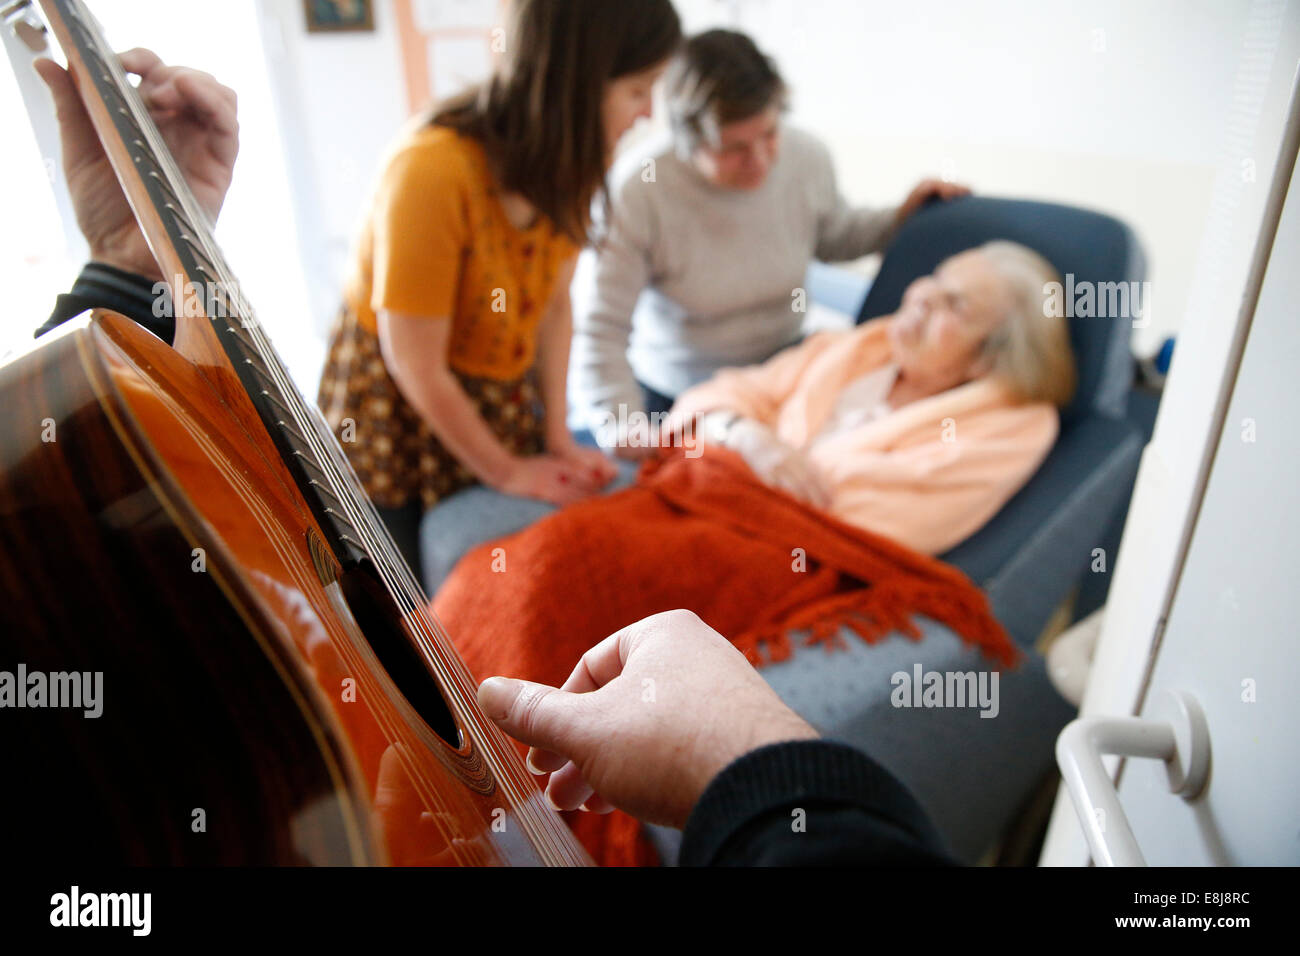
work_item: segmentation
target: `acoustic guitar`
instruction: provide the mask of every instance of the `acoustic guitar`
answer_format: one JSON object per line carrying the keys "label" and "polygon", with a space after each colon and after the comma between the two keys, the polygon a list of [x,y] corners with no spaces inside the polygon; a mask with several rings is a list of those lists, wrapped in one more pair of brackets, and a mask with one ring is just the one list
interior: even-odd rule
{"label": "acoustic guitar", "polygon": [[[100,310],[67,323],[0,369],[0,731],[5,771],[0,793],[0,854],[11,867],[30,862],[157,864],[585,864],[591,862],[562,819],[550,808],[511,742],[476,707],[476,688],[319,413],[303,398],[235,282],[201,211],[131,83],[81,0],[40,0],[99,136],[164,275],[176,276],[177,330],[173,347],[123,316]],[[227,290],[219,309],[187,288]]]}

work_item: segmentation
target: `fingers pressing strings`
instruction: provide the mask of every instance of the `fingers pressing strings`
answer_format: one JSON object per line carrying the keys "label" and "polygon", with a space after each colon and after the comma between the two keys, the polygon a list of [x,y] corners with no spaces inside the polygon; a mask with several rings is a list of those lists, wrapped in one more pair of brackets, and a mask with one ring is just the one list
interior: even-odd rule
{"label": "fingers pressing strings", "polygon": [[[234,90],[221,84],[211,74],[187,67],[169,67],[151,50],[136,48],[120,54],[119,59],[125,71],[140,77],[138,90],[144,103],[158,121],[187,113],[210,128],[222,137],[235,137],[238,133],[237,110],[237,96]],[[235,141],[219,147],[231,154],[220,158],[232,160],[238,145]]]}

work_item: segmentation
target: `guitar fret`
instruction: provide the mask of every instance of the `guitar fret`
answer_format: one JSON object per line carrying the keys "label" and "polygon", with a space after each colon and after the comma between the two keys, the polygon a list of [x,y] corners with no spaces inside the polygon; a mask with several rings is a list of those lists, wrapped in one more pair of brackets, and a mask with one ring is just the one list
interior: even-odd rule
{"label": "guitar fret", "polygon": [[331,491],[317,480],[313,478],[310,482],[317,490],[321,494],[328,496],[341,507],[346,507],[346,504]]}
{"label": "guitar fret", "polygon": [[277,399],[274,394],[267,390],[263,389],[261,394],[271,402],[276,405],[278,409],[288,415],[292,415],[291,410]]}
{"label": "guitar fret", "polygon": [[268,371],[264,369],[261,365],[250,358],[243,358],[241,364],[249,368],[256,374],[263,379],[265,384],[274,387],[278,387]]}

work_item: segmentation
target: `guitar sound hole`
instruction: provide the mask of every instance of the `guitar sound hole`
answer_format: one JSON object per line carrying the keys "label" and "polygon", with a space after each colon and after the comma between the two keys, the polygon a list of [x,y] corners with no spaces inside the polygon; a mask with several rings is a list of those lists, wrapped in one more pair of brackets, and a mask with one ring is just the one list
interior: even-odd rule
{"label": "guitar sound hole", "polygon": [[408,637],[389,593],[375,577],[373,569],[367,565],[353,567],[344,572],[339,582],[349,607],[364,636],[383,668],[410,705],[437,735],[455,750],[461,747],[461,734],[434,678]]}

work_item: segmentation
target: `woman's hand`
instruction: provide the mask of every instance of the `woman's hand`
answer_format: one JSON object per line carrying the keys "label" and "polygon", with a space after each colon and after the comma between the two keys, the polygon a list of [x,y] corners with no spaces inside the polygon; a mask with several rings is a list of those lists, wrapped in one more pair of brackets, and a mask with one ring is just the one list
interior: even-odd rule
{"label": "woman's hand", "polygon": [[617,467],[601,450],[578,444],[567,434],[548,443],[548,451],[553,455],[581,470],[586,472],[597,490],[602,489],[618,475]]}
{"label": "woman's hand", "polygon": [[740,419],[732,424],[726,434],[724,445],[740,454],[759,478],[767,484],[782,490],[798,500],[821,509],[828,508],[830,501],[829,489],[819,470],[798,450],[782,441],[771,429],[759,422],[749,419]]}
{"label": "woman's hand", "polygon": [[[205,73],[183,67],[168,67],[151,51],[137,48],[119,55],[124,71],[141,76],[138,91],[199,203],[214,223],[231,183],[238,146],[235,93]],[[93,259],[128,271],[157,278],[162,274],[148,247],[95,132],[71,75],[51,60],[36,60],[36,69],[53,94],[60,128],[64,170],[78,223],[87,240]]]}
{"label": "woman's hand", "polygon": [[971,194],[971,189],[967,186],[938,179],[924,179],[913,188],[898,209],[896,216],[896,224],[900,225],[930,199],[936,197],[944,201]]}
{"label": "woman's hand", "polygon": [[681,828],[710,781],[732,761],[758,747],[783,741],[817,738],[816,730],[790,710],[734,646],[690,611],[676,610],[650,616],[612,635],[585,653],[562,688],[493,676],[481,684],[477,698],[485,713],[510,735],[532,746],[528,762],[535,773],[550,773],[545,792],[555,806],[569,811],[583,806],[597,813],[619,808],[643,820]]}
{"label": "woman's hand", "polygon": [[504,478],[493,485],[496,489],[509,495],[538,499],[562,506],[596,495],[607,481],[596,482],[590,468],[558,456],[557,455],[515,456]]}

